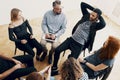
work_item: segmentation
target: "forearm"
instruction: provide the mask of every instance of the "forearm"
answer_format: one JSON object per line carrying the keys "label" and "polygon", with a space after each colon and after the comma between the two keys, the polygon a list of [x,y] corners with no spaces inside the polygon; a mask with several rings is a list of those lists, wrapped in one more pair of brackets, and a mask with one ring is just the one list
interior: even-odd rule
{"label": "forearm", "polygon": [[47,26],[48,25],[42,24],[42,29],[45,34],[49,33]]}
{"label": "forearm", "polygon": [[0,80],[2,80],[8,76],[17,69],[14,67],[12,67],[12,68],[6,71],[1,74],[0,75]]}
{"label": "forearm", "polygon": [[13,29],[12,28],[8,28],[9,35],[9,39],[12,41],[17,42],[21,42],[21,40],[17,39],[16,38],[13,32]]}
{"label": "forearm", "polygon": [[96,65],[96,66],[88,62],[87,61],[85,65],[87,66],[94,71],[98,71],[103,70],[108,67],[109,66],[107,66],[103,64]]}
{"label": "forearm", "polygon": [[89,13],[87,9],[92,10],[93,12],[94,9],[95,8],[90,5],[84,2],[81,2],[81,8],[83,15],[88,14]]}
{"label": "forearm", "polygon": [[4,53],[0,53],[0,58],[10,61],[14,61],[12,59],[14,58],[10,58],[6,56],[2,55]]}
{"label": "forearm", "polygon": [[63,30],[61,30],[55,34],[56,37],[60,37],[63,33],[64,35],[65,30],[64,28]]}
{"label": "forearm", "polygon": [[27,19],[27,26],[29,30],[29,31],[31,34],[32,36],[33,34],[33,32],[31,27]]}
{"label": "forearm", "polygon": [[96,66],[88,62],[87,61],[86,66],[87,66],[94,71],[98,71],[96,68]]}
{"label": "forearm", "polygon": [[99,21],[96,26],[96,29],[99,30],[105,27],[106,25],[106,23],[102,16],[100,16],[99,19]]}

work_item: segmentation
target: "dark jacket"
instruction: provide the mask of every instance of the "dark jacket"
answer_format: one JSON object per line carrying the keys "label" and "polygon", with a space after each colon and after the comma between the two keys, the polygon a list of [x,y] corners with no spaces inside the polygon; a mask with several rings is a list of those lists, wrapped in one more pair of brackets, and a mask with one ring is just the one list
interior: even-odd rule
{"label": "dark jacket", "polygon": [[[91,27],[90,25],[90,30],[87,42],[85,43],[83,51],[84,50],[85,50],[87,47],[89,51],[91,51],[93,46],[94,38],[95,40],[96,31],[104,28],[106,24],[103,18],[101,17],[103,16],[99,16],[99,22],[96,22],[92,23]],[[81,2],[81,8],[83,16],[82,16],[81,20],[79,20],[77,24],[75,26],[72,31],[72,33],[73,35],[79,25],[80,24],[86,21],[89,21],[90,15],[90,13],[86,10],[89,9],[92,11],[94,10],[94,8],[88,4],[87,4],[83,2]]]}

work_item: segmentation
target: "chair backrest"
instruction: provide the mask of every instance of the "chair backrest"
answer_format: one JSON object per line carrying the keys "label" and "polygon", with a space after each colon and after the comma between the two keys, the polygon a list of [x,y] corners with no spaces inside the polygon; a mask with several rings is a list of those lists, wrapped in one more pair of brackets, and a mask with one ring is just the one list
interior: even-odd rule
{"label": "chair backrest", "polygon": [[97,80],[98,77],[102,80],[106,80],[111,72],[111,71],[113,67],[113,66],[114,65],[110,66],[104,70],[100,73],[96,79]]}

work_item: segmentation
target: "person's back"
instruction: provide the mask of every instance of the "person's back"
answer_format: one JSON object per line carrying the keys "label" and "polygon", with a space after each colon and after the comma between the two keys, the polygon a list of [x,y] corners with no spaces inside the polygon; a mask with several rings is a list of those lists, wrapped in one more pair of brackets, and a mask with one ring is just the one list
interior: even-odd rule
{"label": "person's back", "polygon": [[88,80],[88,76],[87,73],[84,72],[81,66],[77,60],[71,57],[72,58],[67,59],[63,64],[60,70],[61,80]]}

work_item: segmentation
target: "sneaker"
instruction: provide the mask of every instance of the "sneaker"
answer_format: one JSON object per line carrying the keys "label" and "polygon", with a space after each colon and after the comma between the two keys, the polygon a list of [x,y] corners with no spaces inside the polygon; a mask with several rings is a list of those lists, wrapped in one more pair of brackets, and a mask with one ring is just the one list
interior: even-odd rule
{"label": "sneaker", "polygon": [[51,71],[55,71],[59,68],[56,67],[53,67],[52,66]]}
{"label": "sneaker", "polygon": [[60,74],[58,73],[59,71],[58,70],[55,70],[51,71],[51,76],[54,76]]}
{"label": "sneaker", "polygon": [[47,54],[46,52],[43,52],[42,57],[41,55],[40,61],[43,61],[45,58]]}

